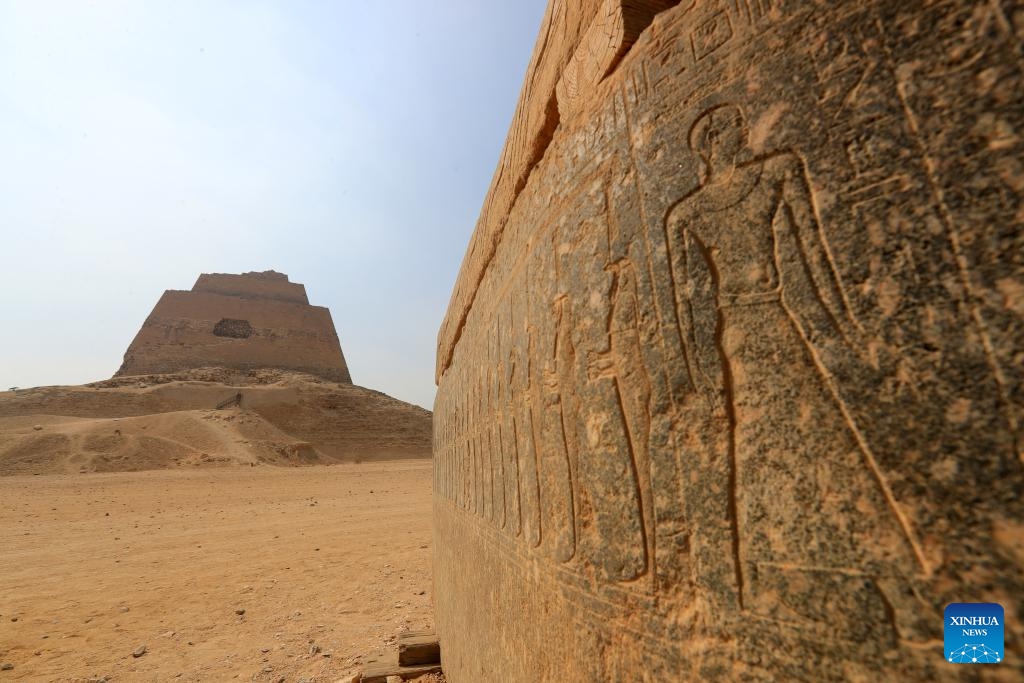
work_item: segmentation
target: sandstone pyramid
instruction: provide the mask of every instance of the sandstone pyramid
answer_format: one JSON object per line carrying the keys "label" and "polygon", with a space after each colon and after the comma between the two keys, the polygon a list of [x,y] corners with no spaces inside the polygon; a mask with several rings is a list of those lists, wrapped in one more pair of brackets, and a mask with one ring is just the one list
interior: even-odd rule
{"label": "sandstone pyramid", "polygon": [[336,382],[350,384],[351,379],[329,309],[310,305],[303,284],[290,282],[286,274],[270,271],[239,274],[201,274],[190,291],[169,290],[164,293],[127,350],[123,363],[115,376],[171,373],[212,366],[246,371],[258,368],[270,368],[306,373]]}

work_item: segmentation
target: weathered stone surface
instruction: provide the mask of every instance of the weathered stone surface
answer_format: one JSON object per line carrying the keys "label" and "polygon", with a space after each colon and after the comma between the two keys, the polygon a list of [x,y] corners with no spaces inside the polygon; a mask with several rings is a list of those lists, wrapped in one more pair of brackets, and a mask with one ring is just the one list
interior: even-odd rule
{"label": "weathered stone surface", "polygon": [[401,680],[417,679],[422,676],[440,672],[442,669],[440,664],[436,663],[409,665],[403,665],[399,664],[395,651],[390,651],[380,656],[368,658],[360,680],[364,683],[390,683],[392,677],[397,677]]}
{"label": "weathered stone surface", "polygon": [[942,609],[950,602],[1000,602],[1006,610],[1006,651],[1024,648],[1024,529],[1021,425],[1024,411],[1024,7],[1018,2],[799,2],[792,0],[696,0],[677,3],[573,1],[549,4],[509,136],[439,334],[435,420],[435,609],[449,680],[961,680],[1020,680],[1022,659],[968,671],[944,662]]}
{"label": "weathered stone surface", "polygon": [[126,353],[123,364],[115,376],[168,373],[213,366],[242,370],[272,368],[304,372],[342,383],[352,382],[328,308],[310,305],[303,285],[289,282],[286,274],[267,271],[241,274],[201,274],[191,291],[166,290]]}
{"label": "weathered stone surface", "polygon": [[290,282],[287,275],[273,271],[265,271],[240,274],[201,274],[194,285],[192,291],[226,295],[244,298],[269,299],[306,305],[310,304],[303,284]]}
{"label": "weathered stone surface", "polygon": [[398,661],[400,665],[407,666],[436,663],[440,663],[440,649],[436,634],[432,631],[417,631],[403,633],[398,636]]}

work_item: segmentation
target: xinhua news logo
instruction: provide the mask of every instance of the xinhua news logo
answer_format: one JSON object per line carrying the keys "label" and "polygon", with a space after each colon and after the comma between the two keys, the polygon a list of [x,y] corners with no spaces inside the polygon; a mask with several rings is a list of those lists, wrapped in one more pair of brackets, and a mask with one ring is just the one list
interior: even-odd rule
{"label": "xinhua news logo", "polygon": [[998,664],[1004,659],[1004,611],[1001,605],[994,603],[952,603],[947,606],[944,613],[944,639],[945,657],[948,662],[956,664]]}

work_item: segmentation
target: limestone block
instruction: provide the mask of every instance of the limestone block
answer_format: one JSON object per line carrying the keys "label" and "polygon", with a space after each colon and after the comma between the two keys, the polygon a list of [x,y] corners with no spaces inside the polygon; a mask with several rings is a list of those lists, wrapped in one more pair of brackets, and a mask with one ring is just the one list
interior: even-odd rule
{"label": "limestone block", "polygon": [[[1024,10],[1015,2],[802,2],[795,0],[689,0],[672,4],[572,0],[549,3],[507,142],[439,332],[434,437],[436,621],[448,680],[781,680],[794,681],[961,680],[942,655],[943,609],[950,602],[999,602],[1006,609],[1006,650],[1024,649],[1024,544],[1022,423],[1024,407]],[[1020,657],[971,673],[981,680],[1013,680],[1024,675]]]}
{"label": "limestone block", "polygon": [[436,634],[432,631],[416,631],[403,633],[398,636],[398,661],[400,665],[405,666],[428,664],[440,662],[440,649]]}

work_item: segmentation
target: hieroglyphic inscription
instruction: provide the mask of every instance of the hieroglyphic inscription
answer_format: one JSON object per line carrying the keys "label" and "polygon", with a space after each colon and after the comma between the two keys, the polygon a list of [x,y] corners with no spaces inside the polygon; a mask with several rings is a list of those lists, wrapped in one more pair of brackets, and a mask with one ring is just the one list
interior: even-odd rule
{"label": "hieroglyphic inscription", "polygon": [[592,90],[615,66],[641,33],[651,22],[656,14],[674,5],[679,0],[603,0],[594,19],[581,39],[572,57],[563,69],[556,88],[559,111],[563,118],[569,117]]}

